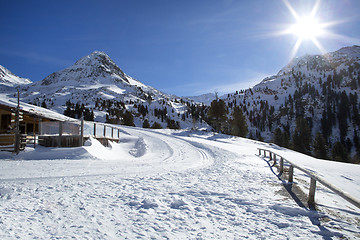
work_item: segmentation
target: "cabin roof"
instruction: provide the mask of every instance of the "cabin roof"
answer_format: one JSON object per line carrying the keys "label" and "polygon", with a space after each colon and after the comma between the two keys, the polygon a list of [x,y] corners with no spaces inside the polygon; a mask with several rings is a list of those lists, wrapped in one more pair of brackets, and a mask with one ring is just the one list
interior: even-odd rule
{"label": "cabin roof", "polygon": [[[65,121],[78,122],[79,120],[65,116],[63,115],[48,109],[33,105],[25,103],[20,101],[20,110],[25,113],[32,116],[45,119],[60,121]],[[13,109],[17,107],[17,99],[9,97],[5,94],[0,94],[0,108],[7,110],[9,110]]]}

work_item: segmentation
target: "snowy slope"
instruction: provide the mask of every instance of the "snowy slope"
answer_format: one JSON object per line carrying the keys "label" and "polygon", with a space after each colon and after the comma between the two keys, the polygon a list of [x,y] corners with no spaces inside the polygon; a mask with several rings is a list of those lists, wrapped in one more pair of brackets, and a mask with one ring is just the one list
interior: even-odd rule
{"label": "snowy slope", "polygon": [[155,89],[151,88],[128,76],[103,52],[96,51],[82,58],[73,65],[63,70],[53,73],[41,81],[33,83],[32,85],[24,89],[23,97],[25,100],[32,101],[36,99],[51,99],[56,102],[56,106],[64,104],[66,100],[81,101],[87,105],[93,103],[96,98],[115,99],[123,100],[126,98],[136,100],[144,100],[143,91],[146,91],[147,94],[164,97],[160,92]]}
{"label": "snowy slope", "polygon": [[5,86],[8,87],[14,87],[20,85],[24,85],[32,83],[29,79],[19,77],[14,74],[4,67],[0,65],[0,88]]}
{"label": "snowy slope", "polygon": [[[285,190],[281,182],[271,170],[267,161],[256,155],[258,146],[276,150],[270,145],[245,139],[203,132],[159,130],[150,130],[127,127],[121,127],[121,142],[106,148],[93,139],[80,148],[28,148],[17,156],[1,153],[0,184],[0,239],[60,238],[65,239],[216,239],[335,239],[357,239],[360,235],[359,214],[357,209],[320,186],[317,192],[317,196],[319,212],[311,211],[298,205]],[[342,174],[340,184],[348,185],[352,188],[351,193],[359,197],[359,166],[346,164],[341,167]],[[319,165],[324,169],[335,169],[337,163],[313,159],[312,166],[316,172]],[[299,183],[303,181],[302,176],[295,173],[295,178]],[[303,156],[294,154],[293,158],[301,160]]]}
{"label": "snowy slope", "polygon": [[216,95],[213,93],[206,93],[208,94],[204,94],[197,96],[188,96],[183,98],[188,99],[189,99],[193,101],[198,103],[202,103],[206,105],[209,105],[210,107],[211,102],[216,99]]}
{"label": "snowy slope", "polygon": [[[241,106],[247,119],[250,134],[256,139],[260,133],[264,141],[271,141],[274,136],[275,129],[279,128],[283,131],[288,131],[291,139],[295,129],[297,116],[307,119],[311,128],[312,140],[318,132],[325,134],[324,127],[322,129],[322,119],[332,123],[329,127],[330,132],[326,140],[332,145],[336,142],[352,142],[348,146],[351,150],[351,154],[355,155],[354,138],[355,132],[360,133],[360,127],[357,118],[360,101],[358,97],[360,93],[360,46],[344,47],[337,51],[321,55],[307,55],[295,58],[275,75],[266,78],[252,88],[238,93],[229,94],[223,98],[231,109],[236,105]],[[339,128],[342,110],[346,123],[344,129]],[[342,95],[346,95],[345,101],[341,101]]]}

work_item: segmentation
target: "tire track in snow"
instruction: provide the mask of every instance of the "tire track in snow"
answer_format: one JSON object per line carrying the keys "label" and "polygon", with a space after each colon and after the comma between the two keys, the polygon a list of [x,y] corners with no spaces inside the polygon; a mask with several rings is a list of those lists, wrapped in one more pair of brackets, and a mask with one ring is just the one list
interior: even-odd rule
{"label": "tire track in snow", "polygon": [[[189,141],[173,135],[170,136],[163,133],[157,132],[153,130],[145,129],[138,129],[123,127],[124,131],[133,136],[143,137],[149,145],[148,153],[143,156],[143,160],[147,160],[152,161],[151,157],[155,155],[158,159],[160,155],[161,157],[158,162],[161,166],[163,170],[172,171],[182,171],[193,168],[205,167],[212,163],[214,159],[208,152],[206,148],[197,146],[197,144],[193,142]],[[156,167],[155,165],[152,167]]]}

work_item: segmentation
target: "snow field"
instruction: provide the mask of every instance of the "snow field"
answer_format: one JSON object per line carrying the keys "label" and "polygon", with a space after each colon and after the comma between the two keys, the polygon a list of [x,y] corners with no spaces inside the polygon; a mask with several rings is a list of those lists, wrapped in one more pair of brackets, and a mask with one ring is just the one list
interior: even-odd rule
{"label": "snow field", "polygon": [[270,170],[267,162],[255,155],[257,147],[267,145],[244,139],[209,133],[162,130],[149,130],[126,127],[122,127],[122,138],[119,144],[113,143],[107,149],[92,138],[83,148],[58,149],[44,148],[29,149],[18,156],[21,160],[13,161],[11,155],[1,154],[0,183],[0,239],[57,239],[186,239],[316,239],[346,237],[355,239],[359,232],[359,228],[351,231],[341,231],[342,223],[338,222],[340,229],[324,228],[313,223],[321,214],[300,207],[286,194],[281,183]]}

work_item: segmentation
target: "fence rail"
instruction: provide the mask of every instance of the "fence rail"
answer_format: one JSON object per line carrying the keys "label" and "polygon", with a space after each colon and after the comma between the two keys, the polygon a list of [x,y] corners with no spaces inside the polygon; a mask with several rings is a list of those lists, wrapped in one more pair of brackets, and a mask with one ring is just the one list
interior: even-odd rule
{"label": "fence rail", "polygon": [[99,140],[104,146],[108,146],[109,141],[119,141],[120,135],[120,128],[109,124],[94,122],[85,121],[81,121],[71,122],[47,122],[41,124],[40,129],[39,144],[44,146],[51,147],[69,147],[82,146],[85,138],[93,137]]}
{"label": "fence rail", "polygon": [[266,157],[266,153],[269,153],[269,160],[274,161],[273,166],[277,163],[277,157],[279,157],[280,164],[279,165],[279,171],[281,175],[284,171],[284,160],[290,164],[289,171],[288,182],[293,182],[294,168],[298,169],[303,172],[307,174],[310,178],[310,187],[308,197],[308,202],[309,206],[314,205],[315,203],[315,199],[316,183],[317,181],[341,197],[355,206],[360,208],[360,200],[356,198],[345,192],[338,187],[328,182],[324,179],[316,175],[311,171],[300,166],[294,163],[290,160],[286,159],[279,155],[267,149],[258,148],[259,156],[261,156],[263,151],[264,157]]}

